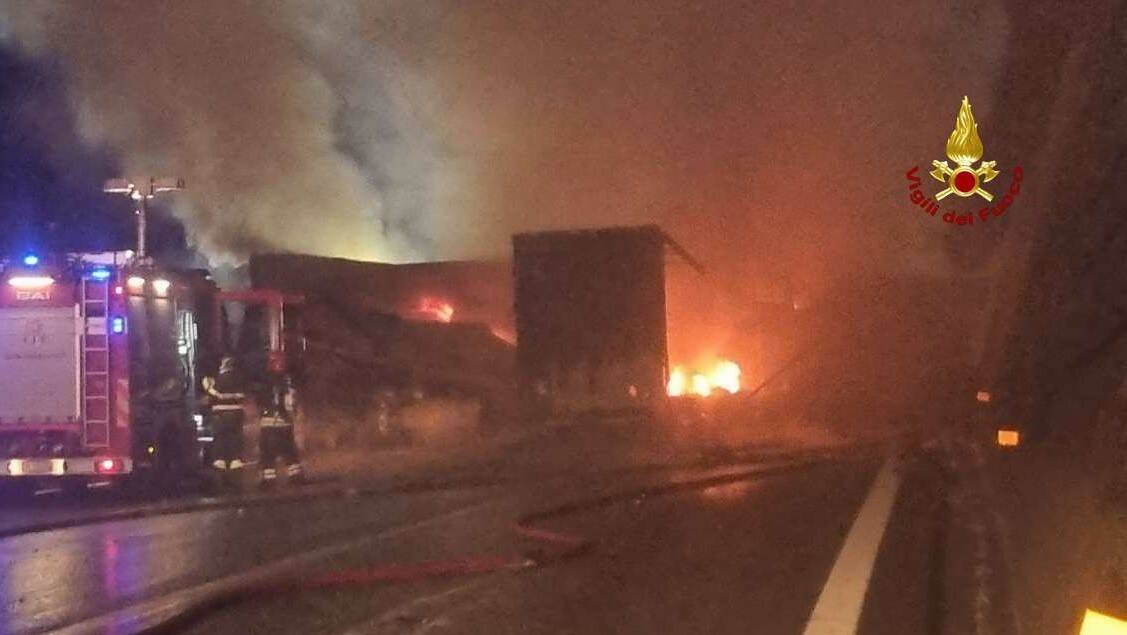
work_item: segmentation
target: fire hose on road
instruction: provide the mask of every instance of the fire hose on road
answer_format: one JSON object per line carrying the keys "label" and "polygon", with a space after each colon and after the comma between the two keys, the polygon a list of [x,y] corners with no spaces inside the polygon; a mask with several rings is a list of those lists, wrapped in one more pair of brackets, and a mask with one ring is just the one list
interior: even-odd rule
{"label": "fire hose on road", "polygon": [[[137,624],[139,630],[148,633],[174,632],[199,622],[215,612],[256,598],[275,597],[280,593],[381,584],[406,584],[431,579],[456,577],[506,571],[516,571],[545,567],[588,554],[598,545],[596,539],[542,526],[547,522],[579,513],[608,507],[615,504],[680,493],[795,472],[824,463],[826,459],[820,456],[810,456],[779,463],[751,465],[735,463],[725,467],[733,471],[651,485],[565,503],[519,517],[511,526],[514,535],[537,545],[526,552],[508,555],[482,555],[404,563],[391,563],[311,574],[280,573],[260,582],[217,593],[203,599],[159,623]],[[129,622],[128,610],[124,608],[122,616]],[[120,617],[109,621],[120,624]]]}
{"label": "fire hose on road", "polygon": [[801,462],[765,467],[761,466],[725,474],[666,483],[563,504],[546,510],[524,515],[510,526],[517,537],[538,543],[541,548],[529,553],[511,556],[482,556],[403,564],[382,565],[369,568],[343,570],[317,575],[300,580],[297,584],[300,589],[321,588],[352,584],[417,581],[426,578],[528,568],[548,565],[588,553],[596,544],[595,539],[561,531],[547,529],[537,525],[551,520],[624,502],[675,494],[787,473],[814,466],[819,460],[806,460]]}

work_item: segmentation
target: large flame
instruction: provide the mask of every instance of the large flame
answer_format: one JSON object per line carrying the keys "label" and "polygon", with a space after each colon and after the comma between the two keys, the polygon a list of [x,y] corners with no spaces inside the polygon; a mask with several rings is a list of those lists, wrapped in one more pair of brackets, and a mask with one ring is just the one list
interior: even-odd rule
{"label": "large flame", "polygon": [[689,394],[706,397],[718,390],[733,394],[739,391],[741,387],[740,383],[741,371],[739,365],[729,360],[719,360],[707,370],[689,370],[682,366],[674,366],[671,370],[667,386],[667,395],[677,397]]}
{"label": "large flame", "polygon": [[734,362],[725,360],[720,362],[712,371],[710,378],[712,385],[733,394],[740,390],[741,368]]}
{"label": "large flame", "polygon": [[977,125],[974,119],[968,97],[964,96],[956,120],[956,126],[949,138],[946,145],[947,156],[953,161],[963,166],[969,166],[983,156],[983,145],[977,131]]}
{"label": "large flame", "polygon": [[684,395],[686,391],[688,381],[686,373],[684,369],[680,367],[674,367],[671,371],[667,386],[667,392],[669,396],[679,397]]}

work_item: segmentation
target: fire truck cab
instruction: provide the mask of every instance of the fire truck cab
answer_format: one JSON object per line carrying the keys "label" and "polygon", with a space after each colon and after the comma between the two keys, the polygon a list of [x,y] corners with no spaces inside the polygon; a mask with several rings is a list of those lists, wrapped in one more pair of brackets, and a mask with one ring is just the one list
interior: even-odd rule
{"label": "fire truck cab", "polygon": [[176,482],[201,467],[200,435],[203,429],[197,377],[214,356],[207,344],[216,287],[204,271],[166,270],[136,262],[131,251],[37,256],[0,260],[0,481],[45,482],[86,487],[112,484],[127,477],[150,482]]}

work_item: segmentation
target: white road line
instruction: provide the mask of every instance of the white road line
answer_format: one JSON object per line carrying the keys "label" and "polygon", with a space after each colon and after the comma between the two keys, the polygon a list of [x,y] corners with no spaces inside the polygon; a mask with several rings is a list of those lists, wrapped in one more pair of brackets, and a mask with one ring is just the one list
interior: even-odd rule
{"label": "white road line", "polygon": [[803,635],[854,635],[856,630],[878,550],[887,525],[900,483],[897,463],[894,458],[888,458],[878,473],[853,523],[815,606],[807,622]]}
{"label": "white road line", "polygon": [[478,578],[439,592],[415,598],[384,612],[376,618],[351,626],[340,635],[368,635],[387,631],[389,627],[396,628],[396,632],[403,632],[405,622],[418,622],[410,632],[424,632],[432,626],[444,622],[445,616],[420,618],[415,614],[422,609],[427,609],[429,605],[444,601],[478,588],[486,584],[486,579]]}
{"label": "white road line", "polygon": [[493,505],[497,501],[484,501],[414,522],[385,529],[356,540],[329,545],[271,562],[248,570],[147,600],[49,631],[55,635],[83,635],[95,633],[130,633],[152,628],[177,616],[200,603],[216,596],[235,591],[272,579],[289,571],[313,564],[332,556],[365,546],[379,539],[395,536],[458,517],[467,515]]}

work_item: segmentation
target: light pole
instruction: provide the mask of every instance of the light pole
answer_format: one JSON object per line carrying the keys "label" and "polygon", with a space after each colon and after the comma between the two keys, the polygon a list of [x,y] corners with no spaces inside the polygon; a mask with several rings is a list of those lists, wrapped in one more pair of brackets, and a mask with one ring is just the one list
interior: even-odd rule
{"label": "light pole", "polygon": [[137,218],[137,248],[136,253],[138,262],[144,262],[147,257],[146,248],[147,202],[158,193],[183,190],[185,186],[185,180],[173,177],[150,177],[147,187],[143,184],[140,188],[126,179],[119,178],[105,181],[102,191],[109,193],[124,194],[137,203],[135,214]]}

